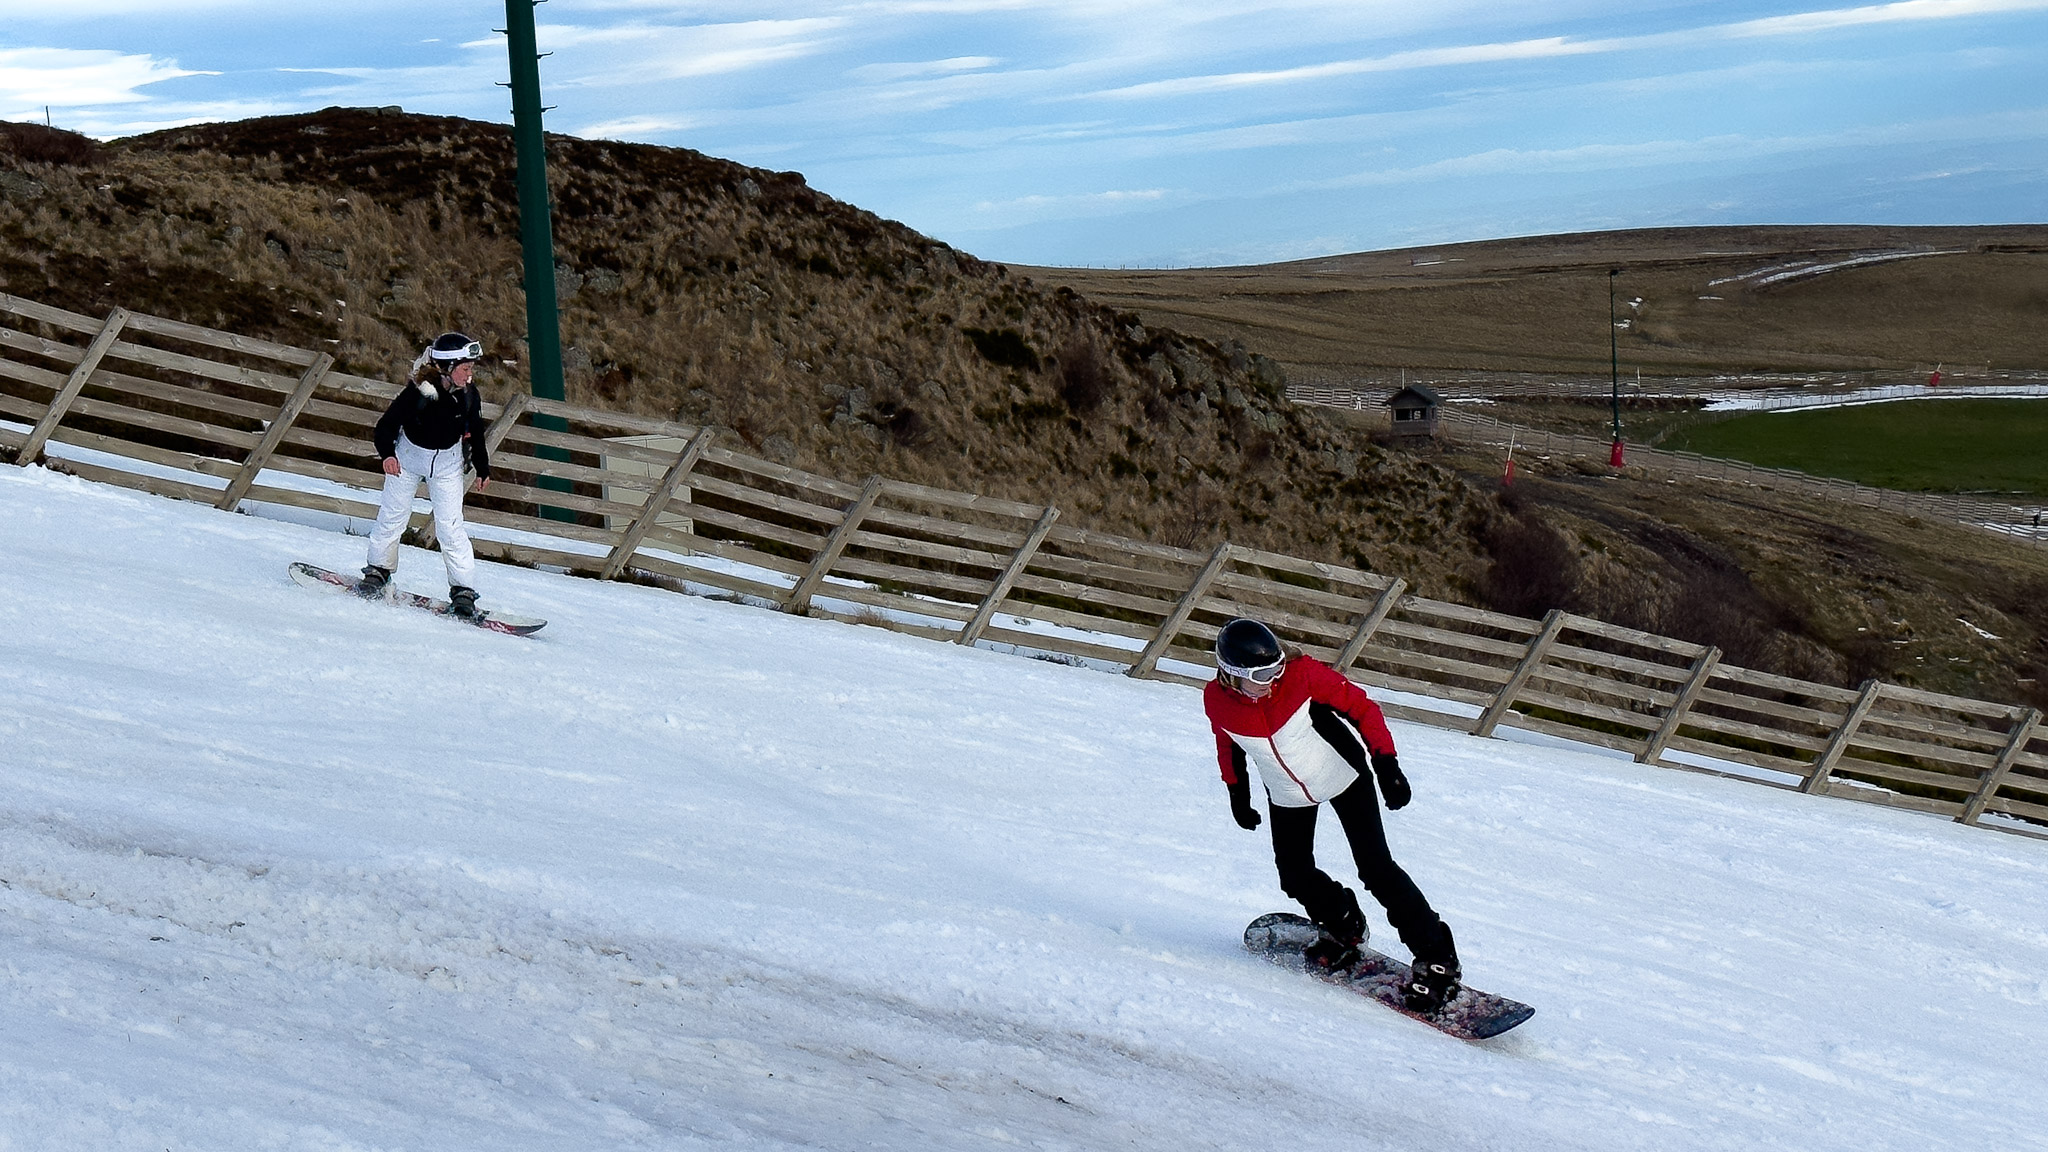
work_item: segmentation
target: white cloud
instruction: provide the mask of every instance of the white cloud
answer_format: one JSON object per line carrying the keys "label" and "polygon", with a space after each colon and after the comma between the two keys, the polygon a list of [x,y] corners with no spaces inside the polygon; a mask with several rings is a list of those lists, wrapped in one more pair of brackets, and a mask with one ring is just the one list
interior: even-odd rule
{"label": "white cloud", "polygon": [[689,120],[648,116],[631,116],[591,124],[577,130],[575,134],[584,138],[621,141],[644,141],[651,137],[680,131],[693,127],[695,122]]}
{"label": "white cloud", "polygon": [[1900,2],[1755,19],[1706,30],[1710,33],[1717,31],[1731,37],[1795,35],[1864,25],[1949,19],[2047,9],[2048,0],[1902,0]]}
{"label": "white cloud", "polygon": [[175,63],[149,56],[108,51],[49,48],[0,49],[0,107],[76,107],[139,102],[149,98],[136,89],[179,77],[217,74],[179,68]]}
{"label": "white cloud", "polygon": [[1304,181],[1271,190],[1284,192],[1432,183],[1439,181],[1522,177],[1537,174],[1576,173],[1663,167],[1711,171],[1721,165],[1787,156],[1808,157],[1828,151],[1872,150],[1912,145],[2038,140],[2048,133],[2048,107],[2013,110],[1968,118],[1946,117],[1903,123],[1869,125],[1820,135],[1755,136],[1735,134],[1616,143],[1592,143],[1552,149],[1497,148],[1404,168],[1368,170],[1328,179]]}
{"label": "white cloud", "polygon": [[303,110],[301,104],[272,101],[238,100],[170,104],[155,102],[138,106],[124,106],[140,114],[128,119],[95,110],[75,111],[59,125],[103,140],[198,124],[238,120],[256,117],[287,114]]}
{"label": "white cloud", "polygon": [[998,221],[1004,226],[1048,220],[1086,218],[1113,215],[1136,208],[1183,198],[1166,189],[1149,188],[1055,195],[1036,194],[998,200],[985,200],[972,205],[973,213],[985,219]]}
{"label": "white cloud", "polygon": [[52,22],[56,19],[79,20],[135,15],[159,16],[174,13],[202,13],[234,8],[257,8],[262,6],[259,0],[62,0],[61,5],[53,5],[45,0],[0,0],[0,20],[17,21]]}
{"label": "white cloud", "polygon": [[986,56],[963,56],[946,59],[920,62],[878,63],[859,66],[847,74],[858,81],[889,82],[933,76],[942,76],[994,68],[1002,63],[1001,58]]}
{"label": "white cloud", "polygon": [[978,211],[1005,212],[1020,208],[1037,208],[1077,204],[1118,204],[1130,202],[1156,201],[1162,199],[1169,193],[1164,189],[1140,189],[1136,190],[1112,190],[1094,193],[1055,196],[1033,195],[998,201],[983,201],[975,205]]}
{"label": "white cloud", "polygon": [[2016,12],[2048,10],[2048,0],[1901,0],[1895,3],[1787,15],[1642,36],[1583,39],[1560,36],[1425,49],[1290,68],[1174,78],[1106,90],[1093,95],[1135,98],[1169,97],[1261,86],[1283,85],[1350,75],[1655,49],[1680,49],[1709,42],[1804,35],[1869,25],[1945,20]]}
{"label": "white cloud", "polygon": [[[740,23],[681,25],[639,23],[605,26],[550,24],[537,28],[540,49],[558,54],[555,68],[576,74],[566,83],[610,87],[742,72],[820,53],[833,46],[833,35],[845,22],[836,19],[752,20]],[[464,46],[503,51],[503,40],[494,37]]]}

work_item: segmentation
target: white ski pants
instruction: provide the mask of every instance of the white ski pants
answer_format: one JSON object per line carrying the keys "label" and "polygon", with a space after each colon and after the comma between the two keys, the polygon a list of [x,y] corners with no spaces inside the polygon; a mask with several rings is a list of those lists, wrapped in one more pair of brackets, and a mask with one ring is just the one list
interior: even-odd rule
{"label": "white ski pants", "polygon": [[468,482],[462,445],[433,451],[416,446],[401,432],[394,452],[400,468],[399,474],[385,476],[378,517],[369,539],[367,564],[396,571],[402,536],[410,519],[420,483],[426,483],[432,508],[436,536],[450,586],[474,587],[474,554],[461,513]]}

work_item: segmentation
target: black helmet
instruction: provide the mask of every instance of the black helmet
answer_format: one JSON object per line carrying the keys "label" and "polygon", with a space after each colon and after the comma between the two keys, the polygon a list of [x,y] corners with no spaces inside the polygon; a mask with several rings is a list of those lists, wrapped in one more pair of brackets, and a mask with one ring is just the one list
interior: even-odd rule
{"label": "black helmet", "polygon": [[1219,671],[1241,679],[1249,679],[1256,683],[1270,683],[1284,664],[1284,655],[1279,639],[1267,625],[1254,619],[1238,618],[1227,622],[1219,632],[1215,644],[1215,654]]}
{"label": "black helmet", "polygon": [[439,366],[450,367],[458,363],[479,361],[484,354],[481,344],[463,333],[450,331],[438,336],[428,348],[428,357]]}

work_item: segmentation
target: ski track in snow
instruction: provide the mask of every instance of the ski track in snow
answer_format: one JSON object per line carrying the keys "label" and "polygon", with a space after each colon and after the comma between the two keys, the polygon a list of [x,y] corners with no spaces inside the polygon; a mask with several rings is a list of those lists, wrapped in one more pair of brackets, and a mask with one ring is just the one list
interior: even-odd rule
{"label": "ski track in snow", "polygon": [[[1469,1046],[1241,951],[1242,924],[1281,907],[1265,841],[1231,825],[1195,691],[641,588],[483,565],[484,602],[553,621],[530,641],[294,587],[288,561],[358,567],[361,540],[6,467],[0,496],[0,1149],[555,1149],[559,1148],[2048,1149],[2048,1108],[2035,1083],[2048,1023],[2048,845],[1898,812],[1639,766],[1607,756],[1394,725],[1418,798],[1388,820],[1397,855],[1457,930],[1471,981],[1538,1006],[1534,1020],[1497,1041]],[[438,591],[439,557],[407,550],[399,582]],[[1340,877],[1339,840],[1326,817],[1323,864]]]}

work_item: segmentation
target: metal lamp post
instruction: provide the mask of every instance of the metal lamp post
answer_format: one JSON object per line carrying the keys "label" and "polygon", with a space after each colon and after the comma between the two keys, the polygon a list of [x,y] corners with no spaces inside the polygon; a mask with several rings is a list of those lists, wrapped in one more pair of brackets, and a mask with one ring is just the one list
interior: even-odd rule
{"label": "metal lamp post", "polygon": [[1617,320],[1615,304],[1616,282],[1621,270],[1616,268],[1609,271],[1611,391],[1612,445],[1610,460],[1611,467],[1623,467],[1624,451],[1619,421],[1618,350]]}
{"label": "metal lamp post", "polygon": [[[531,391],[534,398],[559,402],[565,399],[548,186],[538,64],[537,39],[533,9],[541,0],[506,0],[508,46],[517,164],[517,183],[527,320],[527,355]],[[566,422],[558,416],[535,414],[535,427],[566,432]],[[567,492],[571,485],[561,478],[544,476],[539,478],[539,487]],[[548,519],[573,520],[573,512],[546,506],[541,511]],[[567,460],[566,451],[543,446],[537,453],[542,459]]]}

